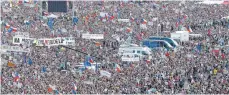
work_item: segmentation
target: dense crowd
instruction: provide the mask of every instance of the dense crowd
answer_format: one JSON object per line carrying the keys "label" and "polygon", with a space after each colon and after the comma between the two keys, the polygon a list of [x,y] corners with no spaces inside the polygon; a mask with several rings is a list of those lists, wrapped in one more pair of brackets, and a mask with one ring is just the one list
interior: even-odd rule
{"label": "dense crowd", "polygon": [[[145,1],[141,2],[121,1],[111,1],[107,2],[101,1],[92,2],[88,1],[74,1],[72,9],[68,9],[68,13],[47,13],[60,16],[54,19],[53,29],[50,29],[47,25],[48,20],[42,16],[42,12],[47,10],[43,9],[38,1],[34,8],[13,2],[11,8],[9,2],[5,1],[1,3],[1,45],[8,45],[13,46],[12,41],[14,32],[8,32],[5,28],[5,24],[8,23],[13,27],[17,27],[17,32],[29,32],[31,38],[41,38],[64,37],[72,36],[75,37],[75,46],[68,46],[94,56],[102,58],[93,60],[102,63],[99,69],[107,71],[111,73],[111,77],[101,77],[99,71],[87,70],[81,71],[76,69],[76,65],[84,61],[85,54],[66,49],[62,50],[60,46],[46,47],[37,47],[33,45],[27,46],[32,51],[28,53],[14,52],[10,52],[6,54],[2,53],[1,58],[1,94],[53,94],[70,94],[74,93],[81,94],[109,94],[113,93],[118,94],[144,94],[151,93],[176,94],[180,93],[187,94],[205,94],[209,93],[216,94],[229,94],[229,53],[228,48],[219,48],[219,52],[213,52],[219,45],[219,40],[223,37],[226,46],[229,42],[229,23],[228,19],[222,19],[222,17],[229,16],[229,5],[207,5],[189,1],[185,2],[177,1],[169,2],[163,1]],[[150,62],[143,60],[139,62],[122,62],[120,58],[117,54],[118,48],[116,46],[122,44],[130,35],[133,43],[140,45],[141,40],[157,34],[157,30],[162,37],[164,31],[168,31],[172,32],[180,30],[185,27],[191,26],[193,33],[202,34],[204,39],[198,39],[183,43],[180,43],[183,48],[176,52],[170,51],[166,52],[161,50],[155,51],[150,55],[152,58]],[[103,32],[104,40],[90,40],[81,38],[82,33],[98,34]],[[147,29],[142,29],[140,26],[142,18],[149,22],[153,22],[153,25],[147,25]],[[109,17],[103,18],[99,16],[99,12],[107,12]],[[10,59],[17,66],[13,68],[6,65]],[[115,64],[119,64],[121,68],[121,72],[117,72],[114,67]],[[74,25],[72,21],[72,17],[78,17],[78,22]],[[117,19],[130,19],[130,22],[118,22]],[[196,44],[201,43],[201,50],[196,50]],[[131,28],[132,33],[126,32],[126,27]],[[117,34],[120,40],[111,36]],[[4,12],[3,9],[12,9],[8,12]],[[99,46],[95,45],[95,41],[102,44]],[[60,31],[64,28],[67,32]],[[26,24],[25,21],[29,21],[30,24]],[[15,80],[15,76],[21,76]],[[160,24],[160,28],[158,30],[158,24]],[[119,42],[115,45],[111,43]],[[157,17],[157,20],[152,19]],[[72,91],[74,88],[75,92]]]}

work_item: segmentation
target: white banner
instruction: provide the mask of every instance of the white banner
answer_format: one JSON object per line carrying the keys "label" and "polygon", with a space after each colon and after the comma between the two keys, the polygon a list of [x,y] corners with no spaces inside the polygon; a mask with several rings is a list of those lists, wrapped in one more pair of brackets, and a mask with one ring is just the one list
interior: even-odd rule
{"label": "white banner", "polygon": [[28,38],[29,37],[29,33],[27,32],[15,32],[15,36],[20,37],[27,37]]}
{"label": "white banner", "polygon": [[30,49],[29,48],[23,49],[22,47],[18,46],[12,46],[2,45],[1,48],[2,51],[8,51],[21,52],[30,52]]}
{"label": "white banner", "polygon": [[108,13],[102,12],[100,12],[100,16],[103,17],[108,16]]}
{"label": "white banner", "polygon": [[109,71],[100,70],[100,72],[101,76],[105,76],[109,78],[111,77],[111,73],[107,72]]}
{"label": "white banner", "polygon": [[118,19],[119,22],[130,22],[130,20],[128,19]]}
{"label": "white banner", "polygon": [[104,34],[82,34],[82,38],[87,39],[104,39]]}
{"label": "white banner", "polygon": [[140,61],[139,57],[131,57],[133,58],[126,57],[122,57],[122,61],[132,61],[130,62],[136,61]]}
{"label": "white banner", "polygon": [[33,45],[31,44],[36,43],[36,46],[45,46],[43,45],[47,46],[51,46],[66,45],[70,45],[74,46],[75,44],[75,39],[72,37],[65,37],[49,38],[43,38],[39,39],[31,38],[14,36],[13,39],[13,44],[20,45],[20,44],[24,44]]}

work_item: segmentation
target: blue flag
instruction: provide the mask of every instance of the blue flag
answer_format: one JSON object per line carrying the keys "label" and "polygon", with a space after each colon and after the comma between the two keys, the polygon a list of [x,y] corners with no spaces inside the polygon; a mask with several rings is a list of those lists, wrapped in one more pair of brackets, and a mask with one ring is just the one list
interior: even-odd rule
{"label": "blue flag", "polygon": [[13,30],[14,29],[10,27],[8,30],[8,31],[10,34]]}
{"label": "blue flag", "polygon": [[24,63],[28,63],[26,61],[26,55],[24,55]]}
{"label": "blue flag", "polygon": [[89,62],[90,58],[89,56],[86,56],[84,64],[85,67],[90,66],[91,66],[91,63]]}
{"label": "blue flag", "polygon": [[46,72],[46,67],[42,67],[42,72]]}
{"label": "blue flag", "polygon": [[78,21],[78,18],[76,17],[73,18],[73,22],[74,26]]}
{"label": "blue flag", "polygon": [[199,43],[196,48],[197,48],[197,49],[200,53],[201,49],[201,44]]}
{"label": "blue flag", "polygon": [[32,65],[33,62],[32,61],[30,57],[28,60],[28,64],[31,65]]}
{"label": "blue flag", "polygon": [[76,90],[72,90],[72,94],[77,94]]}
{"label": "blue flag", "polygon": [[49,18],[48,21],[47,25],[48,25],[50,29],[53,29],[54,19],[55,18]]}

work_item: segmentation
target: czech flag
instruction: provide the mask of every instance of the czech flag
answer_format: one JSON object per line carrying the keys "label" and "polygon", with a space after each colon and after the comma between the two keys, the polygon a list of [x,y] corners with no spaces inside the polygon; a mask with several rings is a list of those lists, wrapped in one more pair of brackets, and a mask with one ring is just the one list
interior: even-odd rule
{"label": "czech flag", "polygon": [[7,23],[5,26],[6,29],[9,29],[10,27],[9,23],[8,25]]}
{"label": "czech flag", "polygon": [[115,17],[114,16],[110,16],[110,20],[113,20]]}
{"label": "czech flag", "polygon": [[14,32],[17,32],[17,28],[12,28],[13,33]]}
{"label": "czech flag", "polygon": [[117,64],[116,63],[115,68],[117,72],[121,72],[121,67]]}
{"label": "czech flag", "polygon": [[18,0],[17,4],[20,5],[18,4],[22,4],[22,0]]}
{"label": "czech flag", "polygon": [[11,26],[8,30],[9,34],[10,33],[14,30],[13,29]]}
{"label": "czech flag", "polygon": [[147,21],[144,19],[142,19],[141,22],[143,24],[147,24]]}
{"label": "czech flag", "polygon": [[133,23],[135,21],[134,17],[131,17],[130,19]]}
{"label": "czech flag", "polygon": [[94,63],[93,59],[91,57],[89,60],[90,63]]}
{"label": "czech flag", "polygon": [[189,33],[192,32],[193,32],[190,26],[188,26],[187,29]]}
{"label": "czech flag", "polygon": [[129,32],[131,32],[131,28],[127,27],[126,31]]}
{"label": "czech flag", "polygon": [[149,64],[150,62],[150,60],[146,60],[146,63]]}

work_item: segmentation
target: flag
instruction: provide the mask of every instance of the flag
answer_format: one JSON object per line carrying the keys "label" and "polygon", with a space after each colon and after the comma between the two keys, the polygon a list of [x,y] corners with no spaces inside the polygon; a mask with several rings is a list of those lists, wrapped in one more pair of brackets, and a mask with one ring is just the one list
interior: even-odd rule
{"label": "flag", "polygon": [[201,44],[199,43],[196,48],[197,48],[197,49],[200,53],[201,49]]}
{"label": "flag", "polygon": [[14,30],[13,29],[11,26],[8,30],[9,34],[10,33]]}
{"label": "flag", "polygon": [[144,19],[142,19],[141,22],[143,24],[147,24],[147,21]]}
{"label": "flag", "polygon": [[24,0],[24,3],[30,3],[30,0]]}
{"label": "flag", "polygon": [[117,72],[121,72],[121,67],[117,64],[115,64],[115,69]]}
{"label": "flag", "polygon": [[33,62],[32,61],[30,57],[28,60],[28,64],[31,65],[32,65]]}
{"label": "flag", "polygon": [[88,55],[85,59],[84,64],[85,67],[90,66],[91,66],[91,63],[88,61],[90,61],[90,57]]}
{"label": "flag", "polygon": [[127,27],[126,31],[130,33],[131,32],[131,28]]}
{"label": "flag", "polygon": [[43,11],[42,14],[42,16],[48,16],[48,12]]}
{"label": "flag", "polygon": [[114,16],[110,16],[109,20],[113,20],[115,17]]}
{"label": "flag", "polygon": [[49,94],[50,93],[54,91],[53,90],[50,86],[48,89]]}
{"label": "flag", "polygon": [[150,62],[149,58],[147,61],[146,59],[146,63],[149,64]]}
{"label": "flag", "polygon": [[209,28],[208,30],[208,36],[212,35],[211,34],[211,30]]}
{"label": "flag", "polygon": [[48,21],[47,25],[48,25],[50,29],[53,29],[54,19],[55,18],[49,18]]}
{"label": "flag", "polygon": [[77,94],[77,91],[76,93],[77,88],[74,82],[73,84],[72,82],[73,86],[72,93],[75,94]]}
{"label": "flag", "polygon": [[17,28],[12,28],[13,33],[14,32],[17,32]]}
{"label": "flag", "polygon": [[26,55],[24,55],[24,63],[28,63],[26,61]]}
{"label": "flag", "polygon": [[5,28],[8,29],[10,28],[10,25],[9,24],[5,24]]}
{"label": "flag", "polygon": [[42,67],[42,72],[46,72],[46,67]]}
{"label": "flag", "polygon": [[134,17],[131,17],[130,19],[133,23],[135,21]]}
{"label": "flag", "polygon": [[77,94],[76,90],[72,90],[72,94]]}
{"label": "flag", "polygon": [[19,76],[15,76],[14,78],[14,82],[18,82],[20,77]]}
{"label": "flag", "polygon": [[13,68],[17,66],[13,63],[9,61],[7,64],[7,66]]}
{"label": "flag", "polygon": [[193,32],[190,26],[188,26],[187,29],[189,33]]}
{"label": "flag", "polygon": [[90,63],[94,63],[93,59],[90,57],[89,61]]}
{"label": "flag", "polygon": [[73,17],[73,22],[74,26],[78,21],[78,18],[77,17]]}
{"label": "flag", "polygon": [[187,17],[186,13],[184,16],[184,19],[188,18]]}

